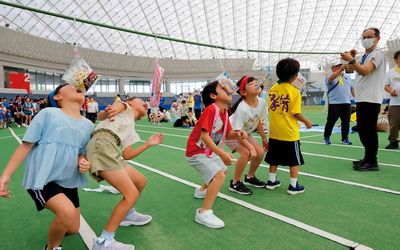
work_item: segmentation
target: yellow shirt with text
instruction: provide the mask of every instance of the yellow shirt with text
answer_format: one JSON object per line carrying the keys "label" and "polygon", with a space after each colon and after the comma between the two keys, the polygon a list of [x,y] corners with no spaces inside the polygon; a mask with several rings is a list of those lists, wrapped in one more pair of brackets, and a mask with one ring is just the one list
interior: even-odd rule
{"label": "yellow shirt with text", "polygon": [[282,83],[280,84],[276,83],[270,90],[268,94],[268,109],[270,117],[269,136],[270,138],[283,141],[295,141],[300,140],[299,124],[297,119],[293,115],[301,113],[301,95],[299,91],[294,87],[288,83]]}

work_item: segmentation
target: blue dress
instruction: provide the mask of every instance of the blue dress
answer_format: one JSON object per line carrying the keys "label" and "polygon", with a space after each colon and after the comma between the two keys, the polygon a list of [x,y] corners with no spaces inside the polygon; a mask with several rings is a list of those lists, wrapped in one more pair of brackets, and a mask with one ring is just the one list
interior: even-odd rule
{"label": "blue dress", "polygon": [[86,155],[86,146],[89,140],[94,127],[92,122],[86,118],[78,119],[73,118],[65,114],[58,108],[45,108],[36,115],[26,132],[23,139],[24,142],[36,143],[26,159],[25,170],[23,182],[24,189],[42,190],[44,185],[50,182],[54,182],[65,188],[75,188],[84,186],[87,182],[87,178],[85,174],[80,173],[78,167],[78,154]]}

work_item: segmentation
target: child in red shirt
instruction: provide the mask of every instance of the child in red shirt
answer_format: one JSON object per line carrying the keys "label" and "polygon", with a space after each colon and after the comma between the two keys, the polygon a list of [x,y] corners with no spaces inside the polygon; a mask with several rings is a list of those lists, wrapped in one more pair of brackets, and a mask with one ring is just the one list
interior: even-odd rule
{"label": "child in red shirt", "polygon": [[[229,121],[226,106],[232,99],[226,85],[217,81],[214,81],[204,87],[202,98],[206,107],[195,126],[189,137],[186,150],[186,156],[189,163],[192,167],[196,169],[204,181],[203,185],[195,190],[194,198],[205,198],[202,207],[196,210],[195,222],[211,228],[221,228],[225,226],[223,221],[213,214],[211,209],[220,189],[224,182],[227,171],[227,165],[233,165],[234,156],[229,153],[223,151],[223,146],[225,137],[231,139],[238,137],[245,137],[246,133],[243,131],[232,132],[232,127]],[[217,145],[222,139],[222,145],[221,150]]]}

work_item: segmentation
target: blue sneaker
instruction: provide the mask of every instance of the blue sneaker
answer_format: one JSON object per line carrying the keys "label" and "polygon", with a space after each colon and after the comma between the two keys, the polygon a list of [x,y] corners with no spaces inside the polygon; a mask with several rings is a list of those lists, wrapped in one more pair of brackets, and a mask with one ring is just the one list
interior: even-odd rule
{"label": "blue sneaker", "polygon": [[324,138],[324,143],[328,145],[332,143],[331,142],[329,138]]}
{"label": "blue sneaker", "polygon": [[274,182],[273,182],[269,180],[268,181],[265,187],[266,188],[270,190],[272,190],[280,186],[281,184],[279,180],[277,180]]}
{"label": "blue sneaker", "polygon": [[353,143],[347,139],[343,139],[345,140],[341,140],[341,143],[348,145],[351,145]]}
{"label": "blue sneaker", "polygon": [[290,183],[287,191],[287,193],[291,195],[295,195],[301,193],[303,193],[305,191],[305,187],[298,184],[298,182],[296,182],[296,187],[293,187]]}

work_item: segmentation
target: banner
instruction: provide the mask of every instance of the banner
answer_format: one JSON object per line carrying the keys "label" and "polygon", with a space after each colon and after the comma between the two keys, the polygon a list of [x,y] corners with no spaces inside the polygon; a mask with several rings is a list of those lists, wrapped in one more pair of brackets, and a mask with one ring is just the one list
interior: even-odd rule
{"label": "banner", "polygon": [[9,79],[10,83],[9,87],[13,89],[26,89],[27,93],[29,93],[31,92],[30,87],[30,77],[28,73],[9,72]]}
{"label": "banner", "polygon": [[158,107],[160,103],[160,96],[162,80],[162,77],[164,73],[164,69],[159,65],[159,62],[156,58],[155,63],[154,72],[153,81],[151,89],[150,102],[150,107]]}

